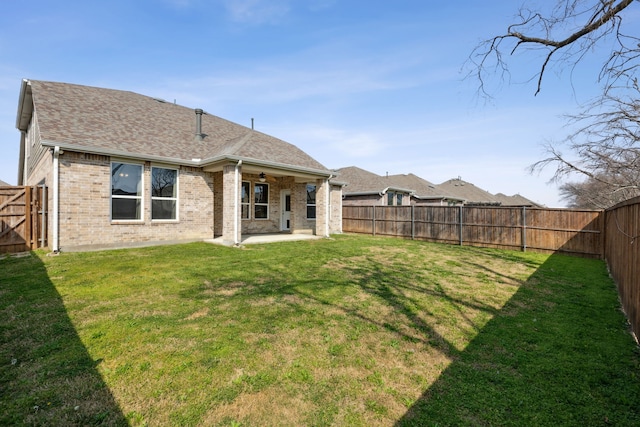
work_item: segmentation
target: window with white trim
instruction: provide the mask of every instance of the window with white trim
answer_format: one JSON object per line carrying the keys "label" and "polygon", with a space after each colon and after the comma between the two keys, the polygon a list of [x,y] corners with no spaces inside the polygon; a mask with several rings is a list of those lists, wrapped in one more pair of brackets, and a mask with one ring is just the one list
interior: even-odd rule
{"label": "window with white trim", "polygon": [[250,182],[246,181],[243,181],[241,191],[241,219],[250,219]]}
{"label": "window with white trim", "polygon": [[307,219],[316,219],[316,196],[317,186],[312,184],[307,184],[306,188],[307,198]]}
{"label": "window with white trim", "polygon": [[265,183],[256,183],[254,187],[254,219],[269,219],[269,185]]}
{"label": "window with white trim", "polygon": [[388,206],[392,206],[394,205],[395,193],[393,192],[388,192],[387,195],[387,204]]}
{"label": "window with white trim", "polygon": [[396,198],[396,202],[397,206],[402,206],[403,202],[403,194],[401,193],[397,193]]}
{"label": "window with white trim", "polygon": [[178,170],[158,167],[152,167],[151,172],[151,214],[152,220],[177,220],[178,195]]}
{"label": "window with white trim", "polygon": [[143,166],[139,164],[132,164],[117,162],[111,162],[111,220],[142,220],[143,202],[143,196],[142,192],[143,186]]}

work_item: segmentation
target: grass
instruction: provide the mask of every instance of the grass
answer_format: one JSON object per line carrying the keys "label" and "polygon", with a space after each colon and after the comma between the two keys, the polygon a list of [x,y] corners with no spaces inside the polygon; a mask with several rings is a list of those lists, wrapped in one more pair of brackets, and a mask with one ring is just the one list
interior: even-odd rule
{"label": "grass", "polygon": [[279,243],[238,249],[198,244],[48,256],[38,252],[27,257],[0,259],[0,425],[202,425],[225,426],[298,425],[423,425],[631,425],[640,423],[640,355],[619,308],[615,287],[601,261],[560,256],[440,245],[383,238],[339,236],[334,240]]}

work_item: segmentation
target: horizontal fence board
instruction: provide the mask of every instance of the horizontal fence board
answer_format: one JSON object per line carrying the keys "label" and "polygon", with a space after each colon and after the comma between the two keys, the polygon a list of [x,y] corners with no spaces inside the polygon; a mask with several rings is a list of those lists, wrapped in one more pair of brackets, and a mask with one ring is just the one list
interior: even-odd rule
{"label": "horizontal fence board", "polygon": [[46,209],[46,187],[41,186],[37,187],[0,187],[0,253],[10,253],[23,252],[46,246]]}
{"label": "horizontal fence board", "polygon": [[595,211],[510,207],[470,207],[450,206],[343,206],[343,231],[349,232],[408,238],[427,241],[519,250],[530,250],[542,252],[561,252],[589,257],[601,257],[603,252],[602,234],[603,222],[601,212]]}
{"label": "horizontal fence board", "polygon": [[640,335],[640,223],[640,198],[635,198],[606,210],[605,215],[605,257],[611,274],[617,285],[622,305],[636,336]]}

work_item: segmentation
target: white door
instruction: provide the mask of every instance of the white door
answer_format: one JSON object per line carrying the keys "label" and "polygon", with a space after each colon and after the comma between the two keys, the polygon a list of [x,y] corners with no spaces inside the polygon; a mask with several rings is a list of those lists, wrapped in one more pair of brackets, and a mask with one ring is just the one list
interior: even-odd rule
{"label": "white door", "polygon": [[291,231],[291,194],[290,190],[281,190],[281,231]]}

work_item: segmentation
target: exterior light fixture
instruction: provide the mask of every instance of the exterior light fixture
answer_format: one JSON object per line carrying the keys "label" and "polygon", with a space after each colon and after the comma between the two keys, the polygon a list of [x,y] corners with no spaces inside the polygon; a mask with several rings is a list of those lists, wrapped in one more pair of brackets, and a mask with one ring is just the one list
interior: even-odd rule
{"label": "exterior light fixture", "polygon": [[265,182],[266,180],[266,175],[263,173],[265,172],[261,172],[259,176],[260,183],[261,182]]}

